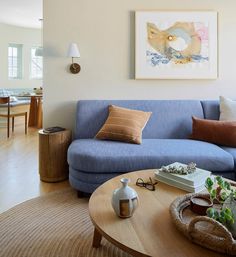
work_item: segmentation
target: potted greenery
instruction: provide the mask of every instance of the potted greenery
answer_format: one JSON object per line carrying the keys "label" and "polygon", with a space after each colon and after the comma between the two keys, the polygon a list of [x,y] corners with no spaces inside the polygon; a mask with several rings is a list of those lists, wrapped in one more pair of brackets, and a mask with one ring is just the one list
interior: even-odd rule
{"label": "potted greenery", "polygon": [[233,236],[236,236],[236,199],[236,190],[232,188],[230,183],[222,178],[221,176],[216,176],[214,180],[213,180],[209,177],[206,179],[205,186],[209,193],[210,197],[210,198],[214,203],[219,204],[220,208],[216,208],[212,207],[207,209],[207,216],[216,220],[226,226],[231,232]]}

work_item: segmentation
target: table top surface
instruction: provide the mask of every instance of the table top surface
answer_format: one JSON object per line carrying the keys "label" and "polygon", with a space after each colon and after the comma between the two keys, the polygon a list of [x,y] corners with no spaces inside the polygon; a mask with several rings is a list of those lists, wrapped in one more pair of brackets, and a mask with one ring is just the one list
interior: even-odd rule
{"label": "table top surface", "polygon": [[20,97],[43,97],[43,94],[30,93],[28,94],[15,94],[11,96]]}
{"label": "table top surface", "polygon": [[[92,195],[89,202],[89,211],[92,222],[98,231],[108,240],[125,251],[135,256],[176,257],[221,257],[226,256],[204,248],[192,243],[183,235],[177,230],[171,219],[169,212],[169,207],[172,201],[177,197],[186,194],[186,192],[177,188],[158,182],[155,191],[150,191],[144,188],[140,188],[134,184],[139,177],[148,181],[149,177],[154,177],[154,170],[147,170],[128,173],[114,178],[101,185]],[[121,186],[120,179],[123,177],[130,178],[131,182],[128,184],[137,191],[139,198],[139,206],[131,218],[123,219],[117,217],[111,206],[112,191]]]}

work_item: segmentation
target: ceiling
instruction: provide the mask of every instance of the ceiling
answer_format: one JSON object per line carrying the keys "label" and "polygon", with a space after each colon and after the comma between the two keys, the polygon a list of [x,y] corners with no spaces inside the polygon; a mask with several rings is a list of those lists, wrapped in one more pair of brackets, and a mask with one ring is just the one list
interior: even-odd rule
{"label": "ceiling", "polygon": [[42,1],[44,0],[0,0],[0,23],[3,23],[17,26],[33,28],[40,28],[42,23],[38,20],[43,17],[42,8]]}

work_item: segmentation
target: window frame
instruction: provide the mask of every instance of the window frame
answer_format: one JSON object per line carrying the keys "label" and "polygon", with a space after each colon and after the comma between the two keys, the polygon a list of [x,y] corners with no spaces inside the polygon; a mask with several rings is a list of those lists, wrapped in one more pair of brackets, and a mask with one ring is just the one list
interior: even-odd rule
{"label": "window frame", "polygon": [[[23,44],[15,43],[8,43],[8,79],[11,80],[22,80],[23,78]],[[16,57],[15,55],[14,57],[13,51],[14,47],[17,51]],[[16,76],[13,76],[14,73],[14,69],[16,69]],[[11,47],[12,48],[11,53],[11,55],[9,55],[9,51]],[[16,59],[16,65],[12,64],[14,63],[14,59]],[[10,63],[11,61],[11,65]]]}

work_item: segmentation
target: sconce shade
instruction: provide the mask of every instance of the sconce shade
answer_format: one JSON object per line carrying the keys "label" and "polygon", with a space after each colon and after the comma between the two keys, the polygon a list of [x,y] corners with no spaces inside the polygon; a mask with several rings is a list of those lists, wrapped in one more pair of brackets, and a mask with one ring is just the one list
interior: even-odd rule
{"label": "sconce shade", "polygon": [[43,56],[43,47],[37,47],[35,52],[35,56]]}
{"label": "sconce shade", "polygon": [[78,47],[76,43],[71,43],[69,46],[67,54],[68,57],[80,57],[80,53]]}

